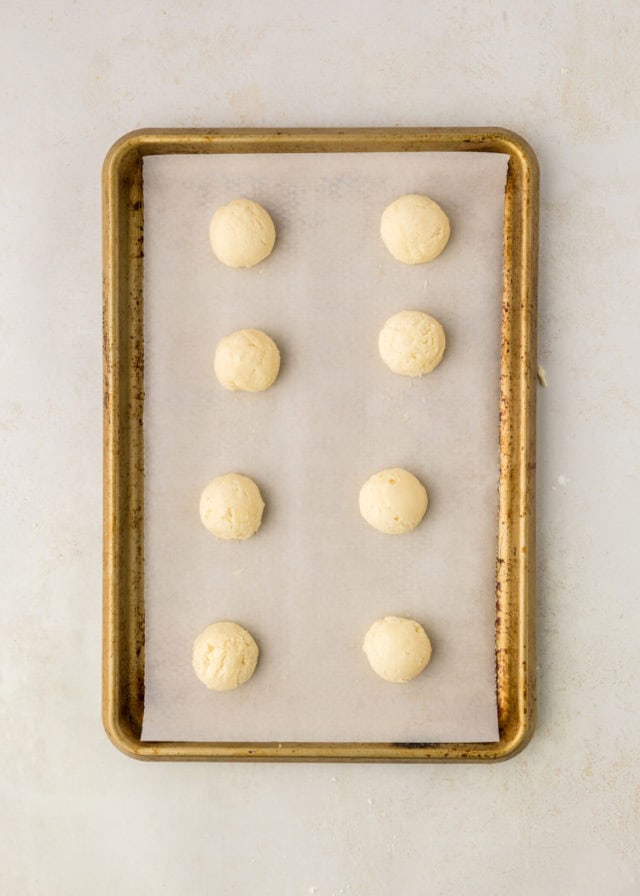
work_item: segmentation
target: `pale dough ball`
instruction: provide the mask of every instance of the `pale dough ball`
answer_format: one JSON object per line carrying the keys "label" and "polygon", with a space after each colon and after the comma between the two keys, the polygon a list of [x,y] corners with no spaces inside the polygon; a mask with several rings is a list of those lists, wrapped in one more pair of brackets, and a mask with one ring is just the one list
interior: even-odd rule
{"label": "pale dough ball", "polygon": [[422,519],[427,509],[428,497],[426,490],[420,481],[411,473],[401,468],[391,468],[379,472],[370,477],[361,488],[359,496],[359,505],[362,516],[371,526],[381,532],[394,535],[407,533],[415,529]]}
{"label": "pale dough ball", "polygon": [[256,202],[248,199],[237,199],[216,210],[211,221],[209,234],[212,251],[222,263],[233,268],[252,267],[270,255],[274,246],[276,237],[274,224],[268,212]]}
{"label": "pale dough ball", "polygon": [[425,313],[418,311],[403,310],[389,317],[379,335],[379,351],[382,359],[392,371],[402,375],[416,377],[431,372],[441,362],[446,346],[445,330],[436,319]]}
{"label": "pale dough ball", "polygon": [[253,675],[259,657],[259,649],[251,634],[235,622],[221,621],[210,625],[194,640],[192,661],[194,670],[199,680],[210,689],[220,691],[232,690],[247,682]]}
{"label": "pale dough ball", "polygon": [[430,641],[423,627],[416,621],[404,617],[388,616],[374,622],[366,634],[363,649],[373,670],[384,680],[396,683],[405,683],[413,679],[421,673],[430,661],[432,650]]}
{"label": "pale dough ball", "polygon": [[218,538],[228,540],[243,540],[253,536],[260,526],[265,505],[257,485],[250,478],[234,473],[228,473],[214,479],[206,486],[201,495],[199,508],[201,520],[208,531]]}
{"label": "pale dough ball", "polygon": [[254,329],[243,329],[232,333],[222,339],[216,349],[214,361],[215,374],[222,385],[227,389],[254,392],[262,391],[270,387],[278,376],[280,365],[280,353],[274,341],[264,332]]}
{"label": "pale dough ball", "polygon": [[383,240],[388,250],[397,260],[407,264],[416,264],[432,261],[444,250],[450,235],[450,226],[448,217],[439,205],[427,196],[418,194],[408,194],[398,198],[388,206],[382,214],[380,231]]}

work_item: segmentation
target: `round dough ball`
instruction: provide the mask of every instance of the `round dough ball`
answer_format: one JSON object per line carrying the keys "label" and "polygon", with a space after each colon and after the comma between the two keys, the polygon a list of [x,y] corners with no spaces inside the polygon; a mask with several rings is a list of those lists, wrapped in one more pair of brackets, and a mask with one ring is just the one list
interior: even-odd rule
{"label": "round dough ball", "polygon": [[363,649],[373,670],[384,680],[395,683],[406,683],[419,675],[430,661],[432,650],[430,641],[423,627],[415,620],[393,616],[388,616],[375,621],[366,634]]}
{"label": "round dough ball", "polygon": [[260,526],[265,505],[257,485],[250,478],[234,473],[228,473],[214,479],[206,486],[201,495],[199,509],[203,525],[216,537],[225,540],[244,540],[255,534]]}
{"label": "round dough ball", "polygon": [[432,261],[443,251],[447,244],[450,234],[450,225],[448,217],[439,205],[427,196],[418,194],[408,194],[398,198],[387,207],[382,215],[380,232],[387,249],[397,260],[406,264],[417,264]]}
{"label": "round dough ball", "polygon": [[253,675],[258,660],[259,652],[257,644],[249,632],[235,622],[222,621],[209,625],[195,640],[193,648],[192,664],[197,677],[210,689],[220,691],[232,690],[247,682]]}
{"label": "round dough ball", "polygon": [[280,366],[280,354],[276,344],[266,333],[255,329],[244,329],[231,333],[219,342],[215,352],[214,365],[215,374],[222,385],[227,389],[233,391],[237,390],[255,392],[266,390],[274,383],[278,375]]}
{"label": "round dough ball", "polygon": [[362,516],[371,526],[383,533],[395,535],[411,532],[421,521],[427,509],[428,497],[426,490],[420,481],[411,473],[401,468],[392,468],[380,471],[369,478],[361,488],[359,496],[359,505]]}
{"label": "round dough ball", "polygon": [[390,317],[385,323],[379,335],[379,350],[381,358],[394,373],[414,377],[421,376],[434,370],[442,360],[446,345],[446,339],[444,329],[436,319],[425,313],[418,311],[403,310]]}
{"label": "round dough ball", "polygon": [[211,246],[214,254],[224,264],[233,268],[252,267],[270,255],[273,249],[276,237],[274,224],[268,212],[256,202],[245,198],[234,200],[217,210],[212,217],[209,234]]}

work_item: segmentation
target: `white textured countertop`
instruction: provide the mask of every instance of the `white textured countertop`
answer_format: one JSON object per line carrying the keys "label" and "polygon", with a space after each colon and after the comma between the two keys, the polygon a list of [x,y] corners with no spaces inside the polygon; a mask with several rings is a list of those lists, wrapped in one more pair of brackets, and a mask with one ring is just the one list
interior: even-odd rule
{"label": "white textured countertop", "polygon": [[[58,2],[10,3],[4,6],[0,61],[3,129],[0,234],[0,462],[2,595],[0,599],[0,747],[0,890],[10,896],[139,893],[387,896],[392,893],[422,894],[634,896],[640,892],[638,749],[640,745],[637,508],[640,503],[639,200],[638,8],[634,0],[578,2],[306,2]],[[538,533],[539,727],[533,741],[519,757],[497,766],[181,765],[135,763],[116,752],[102,732],[100,717],[101,426],[100,165],[109,145],[125,131],[144,126],[417,125],[501,125],[518,131],[534,145],[542,169],[539,360],[547,370],[548,387],[539,391]]]}

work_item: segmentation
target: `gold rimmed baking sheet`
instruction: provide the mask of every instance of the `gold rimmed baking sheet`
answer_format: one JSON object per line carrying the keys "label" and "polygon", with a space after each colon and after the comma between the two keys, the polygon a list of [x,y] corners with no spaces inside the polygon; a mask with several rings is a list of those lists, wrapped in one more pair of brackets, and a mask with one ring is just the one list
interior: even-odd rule
{"label": "gold rimmed baking sheet", "polygon": [[[510,754],[525,742],[533,724],[532,633],[531,599],[533,448],[532,390],[537,180],[535,160],[522,140],[503,131],[411,129],[407,130],[251,131],[145,132],[128,136],[114,146],[105,163],[105,544],[104,719],[109,736],[125,751],[138,757],[199,758],[410,759],[498,759]],[[505,212],[505,250],[501,374],[500,490],[496,626],[497,692],[501,740],[491,744],[229,743],[141,742],[141,725],[144,699],[143,490],[142,260],[143,234],[142,158],[149,154],[221,152],[417,152],[430,150],[449,151],[471,150],[506,153],[510,156]]]}

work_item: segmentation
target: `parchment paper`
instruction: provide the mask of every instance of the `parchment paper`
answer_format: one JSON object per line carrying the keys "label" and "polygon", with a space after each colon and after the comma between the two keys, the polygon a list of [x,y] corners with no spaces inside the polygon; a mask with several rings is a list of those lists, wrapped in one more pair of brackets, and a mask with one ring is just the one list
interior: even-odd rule
{"label": "parchment paper", "polygon": [[[504,200],[507,156],[484,153],[155,156],[144,160],[145,222],[146,685],[143,739],[206,740],[491,741],[497,739],[494,640],[497,521],[499,356]],[[442,256],[428,265],[406,266],[392,259],[379,237],[380,213],[391,200],[406,192],[424,192],[438,201],[451,217],[452,239]],[[271,257],[252,270],[231,270],[214,259],[208,243],[208,224],[215,208],[239,196],[249,196],[267,207],[277,225],[277,245]],[[193,639],[208,623],[226,618],[251,630],[262,651],[254,679],[235,692],[211,693],[196,678],[190,665]],[[368,475],[388,466],[407,467],[425,483],[431,500],[425,520],[412,534],[394,537],[377,533],[359,517],[358,491]],[[437,371],[416,381],[390,373],[378,356],[377,335],[388,315],[405,308],[426,310],[441,321],[447,333],[446,356]],[[417,618],[432,637],[433,657],[428,669],[409,685],[390,685],[373,674],[361,649],[366,629],[377,617],[394,614]],[[261,531],[247,542],[218,542],[202,527],[197,510],[200,492],[209,479],[234,470],[256,480],[267,504]],[[223,335],[245,326],[265,329],[279,344],[283,361],[275,387],[261,394],[231,393],[220,387],[212,372],[215,345]]]}

